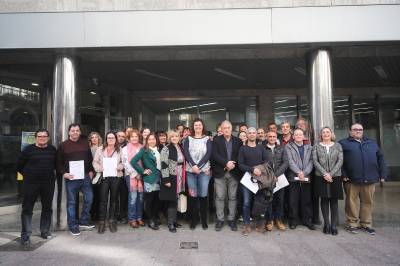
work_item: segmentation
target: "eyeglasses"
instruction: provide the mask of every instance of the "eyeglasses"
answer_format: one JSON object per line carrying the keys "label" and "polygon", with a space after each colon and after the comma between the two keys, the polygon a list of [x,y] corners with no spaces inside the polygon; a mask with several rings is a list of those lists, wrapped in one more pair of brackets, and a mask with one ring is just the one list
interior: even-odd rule
{"label": "eyeglasses", "polygon": [[47,135],[38,135],[37,138],[46,138],[50,136]]}
{"label": "eyeglasses", "polygon": [[364,130],[359,128],[358,128],[354,128],[350,130],[355,131],[361,132]]}

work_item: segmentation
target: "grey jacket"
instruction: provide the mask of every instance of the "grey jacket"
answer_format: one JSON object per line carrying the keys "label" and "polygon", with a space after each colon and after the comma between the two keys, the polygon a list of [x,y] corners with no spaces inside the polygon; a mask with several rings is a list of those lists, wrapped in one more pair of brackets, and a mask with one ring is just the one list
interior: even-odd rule
{"label": "grey jacket", "polygon": [[313,148],[312,155],[313,153],[313,159],[315,170],[315,174],[318,176],[323,176],[328,173],[333,177],[336,176],[341,176],[341,168],[343,164],[343,152],[342,147],[339,143],[335,143],[334,145],[329,148],[329,155],[327,152],[326,148],[318,143]]}
{"label": "grey jacket", "polygon": [[305,177],[309,177],[310,179],[310,175],[313,169],[312,152],[312,146],[308,144],[304,144],[304,157],[302,161],[300,155],[300,154],[296,145],[294,142],[289,142],[285,147],[285,151],[288,157],[289,167],[287,173],[287,175],[288,181],[295,182],[294,177],[296,177],[297,176],[299,172],[303,171]]}

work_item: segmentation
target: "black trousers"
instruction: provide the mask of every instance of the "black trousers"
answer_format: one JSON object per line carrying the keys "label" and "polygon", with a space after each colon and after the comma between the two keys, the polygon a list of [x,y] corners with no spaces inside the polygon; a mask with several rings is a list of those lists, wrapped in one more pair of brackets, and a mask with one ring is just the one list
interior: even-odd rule
{"label": "black trousers", "polygon": [[311,223],[312,215],[311,188],[311,184],[309,183],[294,182],[290,182],[289,189],[289,219],[290,223],[297,224],[299,217],[299,213],[301,216],[302,222],[306,225]]}
{"label": "black trousers", "polygon": [[177,221],[177,202],[175,201],[166,201],[167,203],[167,217],[168,224],[175,224]]}
{"label": "black trousers", "polygon": [[21,217],[22,228],[21,233],[21,239],[27,239],[31,236],[32,232],[32,217],[34,205],[38,197],[40,194],[42,209],[40,223],[40,229],[41,233],[49,233],[51,224],[52,212],[52,202],[54,193],[55,185],[55,181],[53,180],[47,183],[37,184],[23,183],[22,189],[23,197]]}
{"label": "black trousers", "polygon": [[100,199],[98,216],[100,221],[105,221],[107,218],[107,209],[109,194],[110,196],[110,201],[109,214],[108,216],[110,220],[114,221],[117,219],[116,212],[116,205],[119,186],[119,180],[123,178],[121,177],[107,177],[101,181],[100,188]]}
{"label": "black trousers", "polygon": [[[91,208],[90,212],[91,218],[92,221],[96,221],[99,220],[99,211],[100,197],[100,193],[101,185],[94,185],[92,186],[93,194],[93,199]],[[76,217],[79,217],[79,208],[77,208],[76,211]],[[79,206],[79,194],[77,197],[77,206]]]}
{"label": "black trousers", "polygon": [[[336,198],[321,198],[321,210],[323,217],[325,226],[326,225],[331,224],[332,226],[336,226],[338,223],[338,199]],[[329,222],[329,210],[331,217]]]}
{"label": "black trousers", "polygon": [[125,178],[121,178],[120,180],[119,178],[119,185],[117,201],[117,207],[118,219],[122,219],[127,218],[128,204],[128,192],[129,194],[128,188],[124,179]]}
{"label": "black trousers", "polygon": [[146,214],[148,219],[154,221],[158,219],[159,205],[159,191],[154,191],[150,192],[145,192],[144,195],[144,205]]}

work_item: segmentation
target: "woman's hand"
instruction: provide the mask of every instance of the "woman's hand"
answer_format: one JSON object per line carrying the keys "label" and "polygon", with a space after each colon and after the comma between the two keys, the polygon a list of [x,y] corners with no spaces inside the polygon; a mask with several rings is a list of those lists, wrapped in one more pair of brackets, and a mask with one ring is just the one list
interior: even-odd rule
{"label": "woman's hand", "polygon": [[198,174],[200,174],[200,170],[197,165],[193,165],[195,166],[192,166],[192,169],[193,173]]}
{"label": "woman's hand", "polygon": [[123,164],[118,164],[117,166],[117,170],[120,171],[124,170],[124,168]]}
{"label": "woman's hand", "polygon": [[144,172],[145,175],[151,175],[152,173],[153,172],[149,169],[145,169]]}
{"label": "woman's hand", "polygon": [[324,178],[327,182],[332,183],[333,181],[333,180],[332,176],[328,173],[324,176]]}
{"label": "woman's hand", "polygon": [[166,188],[167,187],[171,187],[171,183],[165,183]]}

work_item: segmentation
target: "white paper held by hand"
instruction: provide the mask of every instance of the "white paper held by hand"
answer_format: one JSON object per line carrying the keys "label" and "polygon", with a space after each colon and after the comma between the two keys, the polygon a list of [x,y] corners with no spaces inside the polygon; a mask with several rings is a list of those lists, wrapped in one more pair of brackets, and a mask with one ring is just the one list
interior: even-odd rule
{"label": "white paper held by hand", "polygon": [[288,182],[286,177],[283,173],[282,175],[280,175],[277,179],[276,185],[273,191],[273,193],[274,193],[285,187],[289,185],[289,182]]}
{"label": "white paper held by hand", "polygon": [[250,173],[248,172],[246,172],[243,176],[240,182],[242,184],[252,192],[255,194],[256,194],[259,189],[258,183],[256,183],[252,182],[251,177],[252,177]]}
{"label": "white paper held by hand", "polygon": [[117,158],[103,158],[103,177],[116,177],[117,175]]}
{"label": "white paper held by hand", "polygon": [[73,180],[80,179],[84,179],[85,176],[84,161],[82,160],[78,161],[70,161],[69,164],[69,174],[74,176]]}

